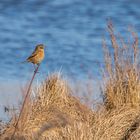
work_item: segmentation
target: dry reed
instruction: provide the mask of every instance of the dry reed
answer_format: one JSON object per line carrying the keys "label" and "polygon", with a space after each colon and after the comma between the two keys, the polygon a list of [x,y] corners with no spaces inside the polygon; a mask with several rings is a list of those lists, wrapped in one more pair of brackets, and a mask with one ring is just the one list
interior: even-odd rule
{"label": "dry reed", "polygon": [[[68,85],[66,81],[59,74],[55,74],[51,75],[42,83],[34,88],[32,91],[34,94],[29,101],[26,107],[25,115],[22,116],[22,120],[19,125],[18,130],[15,136],[15,139],[20,140],[20,139],[27,140],[94,140],[140,140],[140,105],[139,107],[140,100],[139,93],[140,89],[139,58],[138,39],[137,34],[131,31],[132,38],[131,43],[126,43],[120,35],[118,37],[114,32],[114,28],[111,22],[109,20],[108,25],[108,29],[112,45],[110,50],[107,46],[105,40],[103,40],[103,46],[105,58],[105,68],[103,74],[103,79],[104,83],[102,86],[103,104],[98,108],[94,111],[88,108],[89,104],[87,106],[82,104],[81,101],[74,97],[71,89]],[[1,129],[2,134],[0,139],[5,140],[9,138],[13,130],[13,126],[15,122],[16,118],[12,118],[10,122]],[[87,93],[91,90],[87,89]],[[92,96],[92,93],[88,94],[88,95]]]}
{"label": "dry reed", "polygon": [[[29,107],[26,107],[26,115],[22,116],[22,120],[19,124],[17,134],[16,132],[15,137],[19,137],[17,138],[23,137],[28,140],[37,139],[43,139],[48,138],[48,136],[52,137],[56,136],[60,136],[61,129],[65,129],[66,126],[70,126],[75,124],[74,123],[75,121],[77,126],[80,123],[88,122],[88,121],[93,114],[93,112],[88,108],[84,105],[81,104],[79,100],[74,97],[71,92],[72,92],[64,80],[61,79],[60,76],[55,74],[48,77],[46,81],[41,84],[41,86],[35,89],[34,92],[36,96],[30,103]],[[12,134],[13,128],[13,126],[11,122],[8,129],[4,132],[3,137],[8,137]]]}
{"label": "dry reed", "polygon": [[139,106],[140,101],[140,97],[139,93],[140,89],[140,75],[138,57],[139,53],[138,48],[138,39],[137,34],[131,31],[131,33],[133,38],[133,42],[131,45],[130,43],[126,44],[124,40],[119,36],[121,44],[117,43],[117,38],[115,35],[112,23],[110,21],[108,24],[108,29],[110,36],[111,40],[113,53],[110,53],[110,52],[106,45],[105,41],[103,41],[103,46],[105,54],[105,67],[106,65],[104,76],[105,85],[103,90],[104,102],[107,109],[115,108],[121,106],[125,104],[130,104],[133,106]]}

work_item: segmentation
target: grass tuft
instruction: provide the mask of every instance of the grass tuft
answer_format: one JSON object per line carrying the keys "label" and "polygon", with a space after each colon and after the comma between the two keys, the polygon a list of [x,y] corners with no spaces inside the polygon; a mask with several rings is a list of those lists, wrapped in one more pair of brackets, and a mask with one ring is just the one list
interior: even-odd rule
{"label": "grass tuft", "polygon": [[[110,109],[119,107],[124,105],[125,104],[129,104],[133,106],[139,106],[140,102],[140,97],[139,93],[140,89],[140,75],[138,57],[139,53],[138,44],[138,39],[137,34],[131,31],[132,39],[132,44],[128,43],[126,44],[123,39],[119,35],[120,40],[118,40],[122,43],[117,43],[117,36],[115,35],[113,26],[111,22],[109,22],[108,25],[108,29],[110,36],[112,45],[110,46],[113,47],[109,50],[107,46],[106,45],[105,41],[103,41],[103,45],[105,57],[105,64],[104,81],[105,81],[103,90],[104,102],[107,109]],[[110,50],[113,50],[111,54]]]}

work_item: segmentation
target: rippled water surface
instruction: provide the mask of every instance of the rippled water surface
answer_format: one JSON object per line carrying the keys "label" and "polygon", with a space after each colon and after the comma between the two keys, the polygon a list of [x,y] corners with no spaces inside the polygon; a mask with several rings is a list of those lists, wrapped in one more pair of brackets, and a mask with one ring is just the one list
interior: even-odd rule
{"label": "rippled water surface", "polygon": [[[46,56],[40,68],[39,77],[43,78],[48,72],[59,71],[60,69],[63,73],[73,77],[83,78],[90,72],[97,76],[99,75],[99,66],[96,62],[103,62],[102,45],[102,38],[104,34],[106,37],[106,19],[110,17],[115,24],[118,31],[125,35],[124,31],[128,25],[133,25],[139,33],[140,27],[140,6],[140,0],[118,0],[114,1],[106,0],[101,1],[93,0],[1,0],[0,3],[0,82],[6,84],[8,80],[9,85],[11,85],[11,81],[15,81],[19,83],[26,79],[30,78],[33,68],[31,64],[22,64],[21,62],[25,60],[30,54],[34,50],[34,46],[39,43],[43,43],[47,46],[46,50]],[[0,87],[6,88],[0,91],[0,95],[2,98],[4,91],[8,92],[8,87],[4,85],[4,87],[2,83]]]}
{"label": "rippled water surface", "polygon": [[80,0],[24,0],[26,1],[18,0],[1,0],[0,3],[0,71],[0,79],[5,80],[9,79],[13,79],[26,78],[32,69],[32,65],[28,64],[21,64],[20,62],[24,61],[29,54],[33,51],[35,45],[39,43],[43,43],[47,46],[45,59],[43,63],[40,71],[44,74],[48,72],[56,71],[61,69],[65,73],[72,76],[78,76],[80,77],[86,74],[90,69],[94,74],[98,74],[98,65],[94,62],[102,62],[102,46],[101,42],[102,38],[106,31],[106,19],[111,18],[115,24],[118,31],[122,31],[126,27],[129,25],[134,25],[139,32],[140,9],[139,6],[140,2],[135,0],[133,2],[129,0],[123,0],[112,1],[106,0],[102,1],[88,0],[84,1]]}

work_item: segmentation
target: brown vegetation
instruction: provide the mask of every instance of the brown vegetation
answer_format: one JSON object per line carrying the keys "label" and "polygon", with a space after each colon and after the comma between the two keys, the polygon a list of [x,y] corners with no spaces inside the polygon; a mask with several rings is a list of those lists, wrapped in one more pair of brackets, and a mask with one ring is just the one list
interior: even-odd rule
{"label": "brown vegetation", "polygon": [[[37,87],[31,91],[35,93],[35,97],[31,97],[25,107],[24,112],[19,123],[17,131],[14,139],[21,140],[19,139],[32,140],[136,140],[140,139],[140,99],[139,95],[140,87],[140,83],[139,60],[138,39],[137,34],[131,31],[132,38],[130,40],[131,43],[126,43],[122,37],[118,37],[114,34],[114,30],[110,21],[108,24],[108,28],[112,44],[112,48],[110,50],[106,45],[105,40],[103,41],[103,45],[105,57],[105,69],[103,73],[104,84],[102,90],[103,103],[94,111],[87,106],[86,104],[82,104],[81,101],[74,97],[71,89],[63,78],[61,78],[59,74],[54,74],[48,77],[41,85]],[[17,118],[13,117],[10,122],[6,125],[0,124],[1,135],[0,139],[3,140],[9,139],[13,132],[14,125]],[[112,53],[109,51],[112,50]]]}

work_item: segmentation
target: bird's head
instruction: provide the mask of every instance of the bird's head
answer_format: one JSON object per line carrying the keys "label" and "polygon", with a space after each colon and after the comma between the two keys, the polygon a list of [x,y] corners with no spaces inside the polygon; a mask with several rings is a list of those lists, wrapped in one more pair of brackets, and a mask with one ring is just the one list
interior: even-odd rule
{"label": "bird's head", "polygon": [[36,47],[37,50],[44,50],[45,46],[42,44],[38,44]]}

